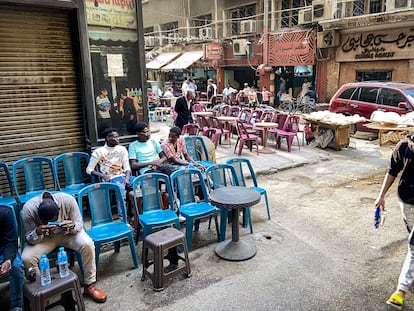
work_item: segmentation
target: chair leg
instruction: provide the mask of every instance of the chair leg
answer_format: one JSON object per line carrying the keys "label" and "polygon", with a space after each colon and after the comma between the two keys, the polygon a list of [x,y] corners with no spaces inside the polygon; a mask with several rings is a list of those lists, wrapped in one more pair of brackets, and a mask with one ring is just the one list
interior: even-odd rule
{"label": "chair leg", "polygon": [[268,202],[268,200],[267,193],[265,193],[267,192],[263,193],[265,200],[267,210],[268,220],[272,219],[271,218],[270,213]]}
{"label": "chair leg", "polygon": [[220,241],[220,232],[218,222],[217,215],[217,211],[214,215],[216,230],[218,241]]}
{"label": "chair leg", "polygon": [[225,208],[220,208],[220,230],[219,241],[224,241],[225,239],[227,222],[228,214],[228,210]]}
{"label": "chair leg", "polygon": [[120,241],[115,241],[117,242],[114,242],[115,253],[119,253],[120,251]]}
{"label": "chair leg", "polygon": [[186,231],[187,247],[189,252],[193,251],[192,250],[192,237],[193,223],[193,219],[189,218],[186,218]]}
{"label": "chair leg", "polygon": [[242,152],[242,150],[244,146],[245,141],[242,139],[241,138],[240,142],[238,154],[240,156]]}
{"label": "chair leg", "polygon": [[138,261],[134,244],[134,240],[133,236],[132,231],[131,232],[128,236],[128,239],[130,248],[133,261],[134,265],[134,268],[137,269],[138,267]]}

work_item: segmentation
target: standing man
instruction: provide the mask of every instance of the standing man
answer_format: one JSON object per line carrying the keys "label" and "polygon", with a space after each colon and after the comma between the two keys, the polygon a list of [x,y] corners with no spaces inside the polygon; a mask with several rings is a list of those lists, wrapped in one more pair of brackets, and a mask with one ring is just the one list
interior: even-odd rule
{"label": "standing man", "polygon": [[210,103],[207,108],[211,108],[215,106],[216,105],[217,91],[217,86],[214,82],[213,79],[208,79],[207,84],[208,82],[207,89],[207,99]]}
{"label": "standing man", "polygon": [[[22,210],[22,216],[25,232],[26,244],[23,250],[22,257],[26,269],[31,268],[35,269],[37,275],[41,275],[38,266],[39,260],[42,254],[47,254],[61,246],[72,249],[81,253],[84,273],[84,294],[90,297],[96,302],[102,303],[106,301],[107,296],[104,292],[96,287],[95,245],[93,241],[85,231],[84,229],[79,207],[76,201],[72,196],[62,192],[52,194],[46,191],[39,196],[33,198],[26,202]],[[60,222],[59,226],[47,224],[56,221]]]}
{"label": "standing man", "polygon": [[16,222],[13,210],[6,207],[0,207],[0,279],[8,277],[10,285],[10,311],[21,311],[23,306],[23,287],[25,279],[23,263],[18,252],[18,234],[14,225]]}
{"label": "standing man", "polygon": [[176,102],[174,109],[177,114],[177,116],[174,123],[177,126],[181,129],[183,128],[185,124],[192,123],[193,123],[193,120],[191,115],[193,100],[194,96],[195,98],[195,93],[191,90],[189,89],[186,94],[187,95],[181,96],[179,97]]}
{"label": "standing man", "polygon": [[[108,128],[102,133],[105,138],[105,145],[94,150],[92,154],[86,170],[87,174],[96,176],[106,182],[114,182],[121,185],[121,192],[124,191],[123,196],[127,192],[129,201],[133,203],[133,195],[131,183],[132,183],[131,170],[130,168],[127,149],[123,146],[119,144],[119,134],[114,128]],[[123,211],[121,203],[117,200],[118,215],[120,219],[123,217]],[[99,163],[99,171],[95,169]]]}
{"label": "standing man", "polygon": [[107,89],[103,88],[105,89],[102,89],[100,95],[96,97],[96,104],[98,128],[98,135],[101,139],[102,137],[102,133],[106,128],[111,127],[111,114],[110,116],[111,105],[110,101],[109,101]]}
{"label": "standing man", "polygon": [[391,305],[397,309],[402,310],[406,293],[410,290],[414,282],[414,211],[414,147],[414,136],[411,135],[399,142],[395,148],[391,157],[388,169],[386,174],[379,194],[375,202],[375,208],[380,205],[382,210],[385,210],[385,195],[400,172],[401,175],[398,186],[398,190],[399,203],[404,221],[410,233],[408,239],[408,251],[402,268],[400,274],[396,290],[387,301],[387,304]]}

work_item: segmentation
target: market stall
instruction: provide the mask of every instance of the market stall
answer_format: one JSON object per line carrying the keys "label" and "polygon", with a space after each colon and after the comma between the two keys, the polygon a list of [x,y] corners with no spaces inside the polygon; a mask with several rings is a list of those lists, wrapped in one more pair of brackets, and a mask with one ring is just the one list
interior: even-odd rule
{"label": "market stall", "polygon": [[350,129],[350,125],[353,124],[366,121],[366,119],[358,115],[348,116],[341,114],[332,113],[328,111],[319,111],[303,115],[303,120],[310,125],[313,133],[314,139],[310,144],[312,146],[324,148],[329,147],[338,150],[349,145]]}

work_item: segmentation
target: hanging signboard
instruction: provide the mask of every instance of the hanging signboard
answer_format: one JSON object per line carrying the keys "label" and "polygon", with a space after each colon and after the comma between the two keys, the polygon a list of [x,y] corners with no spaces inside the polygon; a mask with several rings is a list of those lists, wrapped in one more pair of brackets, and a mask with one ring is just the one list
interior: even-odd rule
{"label": "hanging signboard", "polygon": [[124,76],[123,63],[123,61],[122,54],[107,54],[108,75],[108,76],[113,77],[120,77]]}
{"label": "hanging signboard", "polygon": [[114,28],[119,28],[136,29],[137,25],[136,16],[136,7],[135,0],[86,0],[86,5],[88,25],[106,26]]}

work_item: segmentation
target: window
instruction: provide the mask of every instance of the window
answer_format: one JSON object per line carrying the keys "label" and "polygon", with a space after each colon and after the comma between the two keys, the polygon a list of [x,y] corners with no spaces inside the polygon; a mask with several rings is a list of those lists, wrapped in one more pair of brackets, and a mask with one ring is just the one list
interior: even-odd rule
{"label": "window", "polygon": [[297,25],[298,25],[298,11],[305,6],[308,1],[304,0],[282,0],[281,26],[281,28],[291,27]]}
{"label": "window", "polygon": [[356,89],[357,88],[350,88],[348,89],[347,89],[338,96],[338,98],[345,99],[351,99],[352,96]]}
{"label": "window", "polygon": [[376,88],[365,87],[361,88],[359,100],[363,102],[376,104],[377,100],[377,96],[379,89],[380,88]]}
{"label": "window", "polygon": [[235,8],[237,9],[232,9],[228,11],[228,19],[231,20],[231,35],[236,35],[240,34],[240,21],[244,19],[245,18],[254,16],[256,13],[256,6],[255,4],[251,4],[243,7]]}
{"label": "window", "polygon": [[203,15],[193,18],[193,26],[196,27],[201,27],[210,26],[212,22],[212,15],[210,14],[206,14],[208,15]]}
{"label": "window", "polygon": [[407,101],[401,93],[396,90],[383,88],[380,93],[379,98],[379,104],[384,105],[390,106],[397,107],[400,102],[406,102],[408,105]]}
{"label": "window", "polygon": [[356,71],[356,77],[360,76],[361,78],[362,76],[362,81],[392,81],[392,72],[391,70],[377,71],[359,70],[361,71]]}

